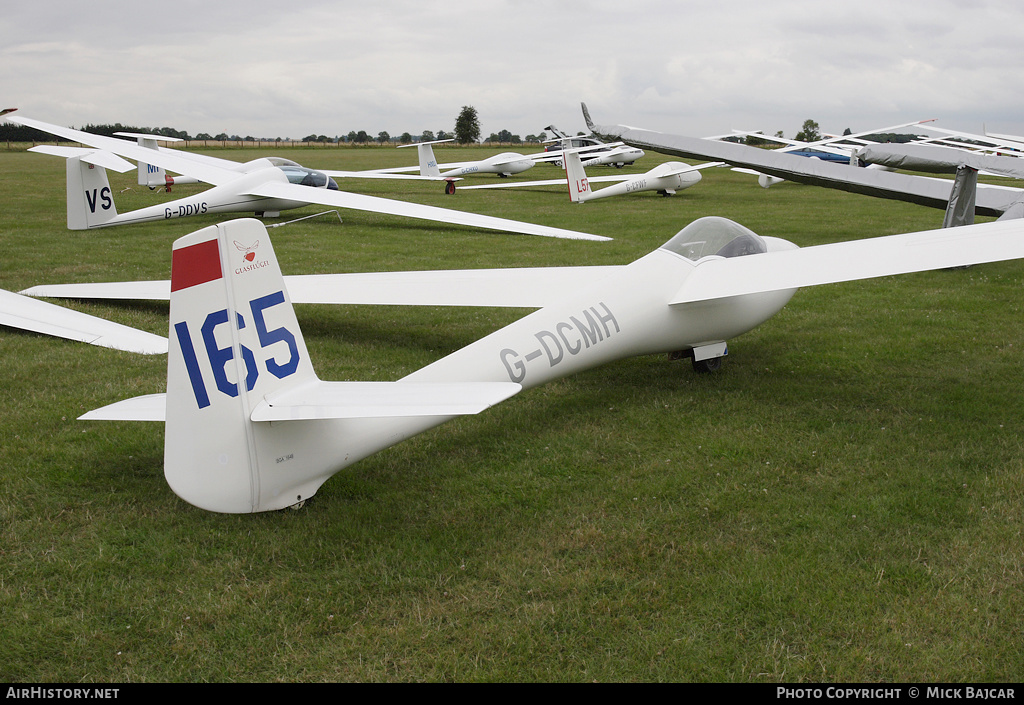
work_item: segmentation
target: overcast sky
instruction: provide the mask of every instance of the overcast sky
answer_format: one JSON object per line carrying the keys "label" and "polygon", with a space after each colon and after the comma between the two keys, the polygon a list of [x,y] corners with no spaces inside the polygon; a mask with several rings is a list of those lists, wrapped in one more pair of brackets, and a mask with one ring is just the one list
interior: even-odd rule
{"label": "overcast sky", "polygon": [[578,103],[587,102],[596,123],[620,123],[698,137],[751,128],[793,136],[810,117],[826,132],[858,131],[932,117],[945,128],[1024,135],[1023,47],[1024,3],[980,0],[860,0],[856,2],[625,0],[566,3],[555,0],[424,0],[176,1],[164,3],[43,0],[7,2],[0,18],[0,107],[18,107],[24,116],[69,126],[116,122],[141,127],[169,126],[184,131],[299,138],[312,133],[334,136],[364,129],[371,134],[451,130],[463,104],[476,107],[484,136],[505,128],[523,137],[553,124],[572,133],[585,129]]}

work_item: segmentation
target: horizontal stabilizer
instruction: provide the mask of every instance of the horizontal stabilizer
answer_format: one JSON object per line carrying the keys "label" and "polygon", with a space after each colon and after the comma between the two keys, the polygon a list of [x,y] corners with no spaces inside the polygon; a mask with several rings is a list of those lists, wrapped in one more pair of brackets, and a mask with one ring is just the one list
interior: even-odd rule
{"label": "horizontal stabilizer", "polygon": [[1024,224],[1019,220],[1008,220],[858,240],[733,258],[701,261],[671,301],[671,305],[810,286],[1024,258]]}
{"label": "horizontal stabilizer", "polygon": [[[269,395],[252,410],[251,419],[258,422],[327,419],[432,416],[453,416],[479,413],[517,393],[522,387],[514,383],[432,383],[410,382],[328,382],[316,380],[305,385],[276,394]],[[166,421],[166,394],[153,394],[120,401],[83,414],[79,420],[120,421]]]}
{"label": "horizontal stabilizer", "polygon": [[397,382],[333,382],[316,380],[301,386],[269,395],[253,409],[251,416],[252,421],[278,421],[324,419],[434,416],[452,416],[478,413],[516,394],[522,388],[519,384],[508,382],[447,383]]}
{"label": "horizontal stabilizer", "polygon": [[167,142],[180,142],[185,140],[175,137],[171,137],[157,134],[147,133],[119,132],[115,132],[114,135],[128,137],[138,140],[147,140]]}
{"label": "horizontal stabilizer", "polygon": [[441,139],[428,141],[414,142],[407,144],[398,145],[397,148],[420,147],[418,146],[446,143],[455,141],[455,138],[449,138],[445,139]]}
{"label": "horizontal stabilizer", "polygon": [[31,147],[28,151],[46,154],[65,158],[80,157],[83,162],[121,173],[125,173],[136,168],[133,164],[108,151],[95,149],[44,145]]}
{"label": "horizontal stabilizer", "polygon": [[88,412],[79,417],[79,420],[117,421],[165,421],[166,411],[166,394],[160,393],[126,399]]}

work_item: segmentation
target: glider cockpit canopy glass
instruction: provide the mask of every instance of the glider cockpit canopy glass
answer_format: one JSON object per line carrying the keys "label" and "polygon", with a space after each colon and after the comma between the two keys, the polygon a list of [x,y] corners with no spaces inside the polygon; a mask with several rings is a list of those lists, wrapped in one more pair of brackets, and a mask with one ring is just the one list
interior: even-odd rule
{"label": "glider cockpit canopy glass", "polygon": [[768,248],[764,240],[751,230],[728,219],[717,217],[704,217],[687,225],[661,248],[696,262],[704,257],[713,256],[728,258],[767,252]]}
{"label": "glider cockpit canopy glass", "polygon": [[294,164],[296,165],[286,165],[277,167],[287,176],[289,183],[320,188],[326,188],[330,190],[339,190],[335,181],[324,173]]}

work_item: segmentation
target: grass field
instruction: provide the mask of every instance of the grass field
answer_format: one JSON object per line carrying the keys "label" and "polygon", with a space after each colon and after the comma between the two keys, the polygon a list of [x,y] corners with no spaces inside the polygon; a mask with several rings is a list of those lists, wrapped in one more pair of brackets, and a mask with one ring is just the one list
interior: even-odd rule
{"label": "grass field", "polygon": [[[159,424],[80,422],[80,413],[123,398],[164,390],[166,361],[0,328],[0,682],[309,681],[1018,681],[1024,671],[1024,402],[1020,393],[1024,377],[1024,263],[1013,262],[802,290],[771,322],[733,341],[721,372],[699,376],[662,356],[631,359],[528,391],[478,416],[459,419],[344,470],[300,510],[238,517],[205,512],[178,500],[162,477],[163,429]],[[721,215],[802,246],[937,227],[943,218],[937,210],[791,184],[761,190],[751,177],[718,168],[672,199],[646,193],[573,207],[558,189],[461,192],[447,198],[435,184],[343,182],[341,187],[613,236],[614,242],[597,243],[484,233],[356,212],[309,220],[270,231],[285,273],[626,263],[656,247],[698,216]],[[57,157],[0,152],[0,287],[15,290],[42,283],[168,278],[172,240],[219,219],[204,217],[84,232],[65,229],[64,164]],[[296,307],[316,370],[323,379],[396,379],[525,314],[520,310],[305,306]],[[409,150],[370,148],[282,152],[309,167],[357,169],[408,163]],[[166,304],[106,305],[70,301],[66,305],[166,335]],[[121,212],[173,197],[135,188],[133,175],[111,175]],[[269,151],[215,150],[218,155],[245,161]],[[557,170],[541,165],[517,178],[551,177]],[[664,158],[650,153],[634,170],[647,170]],[[485,150],[459,150],[459,160],[487,155]]]}

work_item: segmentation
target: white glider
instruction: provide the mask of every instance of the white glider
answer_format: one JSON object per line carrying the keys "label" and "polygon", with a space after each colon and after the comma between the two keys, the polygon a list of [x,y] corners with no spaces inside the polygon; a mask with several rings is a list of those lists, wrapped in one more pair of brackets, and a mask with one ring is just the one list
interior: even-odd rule
{"label": "white glider", "polygon": [[[419,166],[397,167],[357,173],[357,175],[385,174],[393,175],[418,169],[421,177],[446,180],[445,191],[448,195],[456,193],[455,182],[466,175],[495,173],[504,178],[531,169],[537,162],[552,162],[561,167],[563,163],[562,150],[526,155],[511,152],[498,154],[483,160],[438,164],[431,145],[454,141],[450,139],[416,143]],[[633,161],[643,155],[642,151],[627,146],[620,142],[610,145],[601,143],[582,147],[579,151],[588,153],[584,165],[609,164],[621,165]],[[480,185],[460,188],[481,188]],[[399,148],[415,146],[402,144]],[[336,172],[324,172],[331,176]],[[523,184],[508,184],[512,186]]]}
{"label": "white glider", "polygon": [[[400,145],[399,148],[417,146],[419,166],[395,167],[353,173],[357,175],[391,175],[419,170],[419,177],[448,180],[468,175],[493,173],[505,177],[525,171],[533,167],[536,159],[544,158],[545,154],[524,155],[513,152],[502,153],[480,160],[444,163],[438,163],[433,151],[432,145],[454,141],[450,138],[416,143],[408,145]],[[446,193],[453,193],[454,189],[446,189]]]}
{"label": "white glider", "polygon": [[[283,210],[314,204],[374,212],[506,232],[570,239],[605,240],[609,238],[574,231],[448,209],[340,191],[332,178],[321,172],[303,167],[289,160],[262,157],[244,164],[216,158],[172,150],[147,148],[130,141],[86,133],[18,116],[7,115],[5,119],[85,144],[93,148],[36,147],[31,150],[65,157],[67,161],[67,207],[68,229],[77,230],[162,220],[195,215],[231,212],[252,212],[262,215],[276,215]],[[117,212],[105,170],[115,159],[114,155],[157,166],[165,170],[191,176],[213,187],[198,194],[122,214]],[[122,172],[132,166],[120,159]]]}
{"label": "white glider", "polygon": [[620,142],[605,143],[593,136],[571,136],[561,131],[552,124],[544,129],[551,130],[556,138],[546,141],[559,144],[559,148],[549,147],[544,149],[552,158],[546,160],[561,168],[565,165],[559,153],[574,149],[584,150],[588,153],[583,162],[583,166],[607,165],[619,168],[633,163],[646,154],[641,150],[624,144]]}
{"label": "white glider", "polygon": [[[673,195],[678,191],[691,187],[701,181],[700,169],[722,166],[724,162],[710,162],[694,166],[681,162],[665,162],[642,174],[588,177],[584,168],[587,162],[582,160],[578,150],[571,150],[564,153],[566,178],[558,179],[469,186],[462,189],[482,189],[547,186],[560,185],[567,188],[572,202],[580,203],[606,197],[648,191],[655,191],[665,196]],[[595,191],[590,188],[592,183],[616,182],[615,185]]]}
{"label": "white glider", "polygon": [[[1009,221],[801,248],[782,239],[761,237],[725,218],[705,218],[691,223],[663,246],[626,266],[583,270],[586,283],[543,308],[395,382],[324,382],[315,374],[266,230],[258,220],[238,220],[206,228],[175,241],[172,259],[167,393],[119,402],[83,415],[84,420],[165,420],[165,475],[172,490],[189,503],[212,511],[234,513],[259,512],[302,504],[332,475],[363,458],[461,414],[476,413],[524,389],[626,357],[666,352],[689,355],[698,369],[717,369],[731,339],[757,326],[783,308],[798,287],[1024,257],[1024,222]],[[454,303],[479,304],[465,283],[448,289]],[[234,243],[252,243],[244,257]]]}

